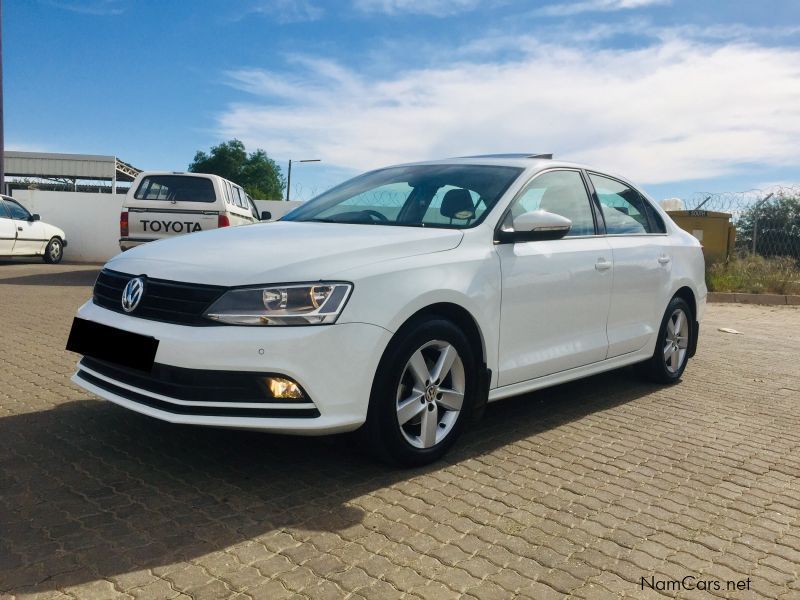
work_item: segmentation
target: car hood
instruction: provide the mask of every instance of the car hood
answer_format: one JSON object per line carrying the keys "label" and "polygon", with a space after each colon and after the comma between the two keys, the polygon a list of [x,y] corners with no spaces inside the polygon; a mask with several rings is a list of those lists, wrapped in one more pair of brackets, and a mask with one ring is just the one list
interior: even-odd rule
{"label": "car hood", "polygon": [[458,246],[463,236],[459,230],[412,227],[299,222],[286,221],[217,229],[144,244],[117,256],[107,263],[107,267],[121,272],[171,280],[229,286],[284,282],[312,281],[324,279],[345,278],[348,269],[383,261],[448,250]]}

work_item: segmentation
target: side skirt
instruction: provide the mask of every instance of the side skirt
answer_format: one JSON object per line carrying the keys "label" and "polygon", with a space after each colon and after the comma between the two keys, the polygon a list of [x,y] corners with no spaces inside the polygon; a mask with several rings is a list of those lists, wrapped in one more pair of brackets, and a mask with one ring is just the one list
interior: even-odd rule
{"label": "side skirt", "polygon": [[645,349],[587,365],[548,375],[538,378],[492,389],[489,393],[489,403],[540,389],[557,385],[637,363],[649,359],[652,355],[652,349],[648,349],[649,343]]}

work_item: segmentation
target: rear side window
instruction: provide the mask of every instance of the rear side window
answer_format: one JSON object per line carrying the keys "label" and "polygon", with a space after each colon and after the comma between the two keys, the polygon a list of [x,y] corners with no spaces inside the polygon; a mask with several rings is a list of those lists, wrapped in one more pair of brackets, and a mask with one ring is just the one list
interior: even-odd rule
{"label": "rear side window", "polygon": [[245,197],[244,191],[242,189],[232,185],[233,196],[235,205],[242,208],[247,208],[247,203]]}
{"label": "rear side window", "polygon": [[10,215],[3,199],[0,198],[0,218],[10,218]]}
{"label": "rear side window", "polygon": [[176,175],[153,175],[144,177],[135,194],[135,199],[150,200],[159,200],[175,202],[195,202],[212,203],[217,200],[212,181],[208,178]]}
{"label": "rear side window", "polygon": [[652,231],[652,233],[666,233],[666,227],[662,218],[655,208],[651,204],[647,199],[643,199]]}
{"label": "rear side window", "polygon": [[603,212],[607,234],[639,234],[652,233],[648,220],[646,203],[636,190],[616,180],[590,173],[590,178],[595,188]]}

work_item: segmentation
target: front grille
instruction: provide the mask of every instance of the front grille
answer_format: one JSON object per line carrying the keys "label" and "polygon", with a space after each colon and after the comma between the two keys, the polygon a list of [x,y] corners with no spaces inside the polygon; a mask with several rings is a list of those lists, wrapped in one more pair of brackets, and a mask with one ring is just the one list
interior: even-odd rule
{"label": "front grille", "polygon": [[226,288],[219,286],[185,283],[145,277],[145,285],[143,294],[138,306],[130,313],[125,313],[121,304],[122,292],[129,281],[138,276],[104,269],[99,275],[95,284],[93,296],[94,303],[109,310],[146,319],[178,324],[214,326],[219,324],[204,318],[203,314],[208,307],[225,292]]}

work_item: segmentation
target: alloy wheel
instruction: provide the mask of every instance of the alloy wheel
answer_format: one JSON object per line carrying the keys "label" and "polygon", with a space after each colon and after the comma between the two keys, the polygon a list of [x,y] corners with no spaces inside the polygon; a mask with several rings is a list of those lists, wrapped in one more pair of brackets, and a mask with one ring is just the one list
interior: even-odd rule
{"label": "alloy wheel", "polygon": [[60,259],[61,253],[61,244],[57,240],[53,240],[50,245],[49,252],[49,257],[52,262],[56,262]]}
{"label": "alloy wheel", "polygon": [[406,441],[416,448],[431,448],[446,438],[456,424],[463,405],[465,389],[465,375],[463,362],[454,346],[444,341],[434,340],[425,344],[414,352],[406,364],[397,390],[396,401],[397,422]]}
{"label": "alloy wheel", "polygon": [[689,321],[685,312],[678,307],[672,314],[667,322],[666,334],[664,342],[663,353],[666,369],[671,373],[675,373],[679,371],[686,360],[689,337]]}

